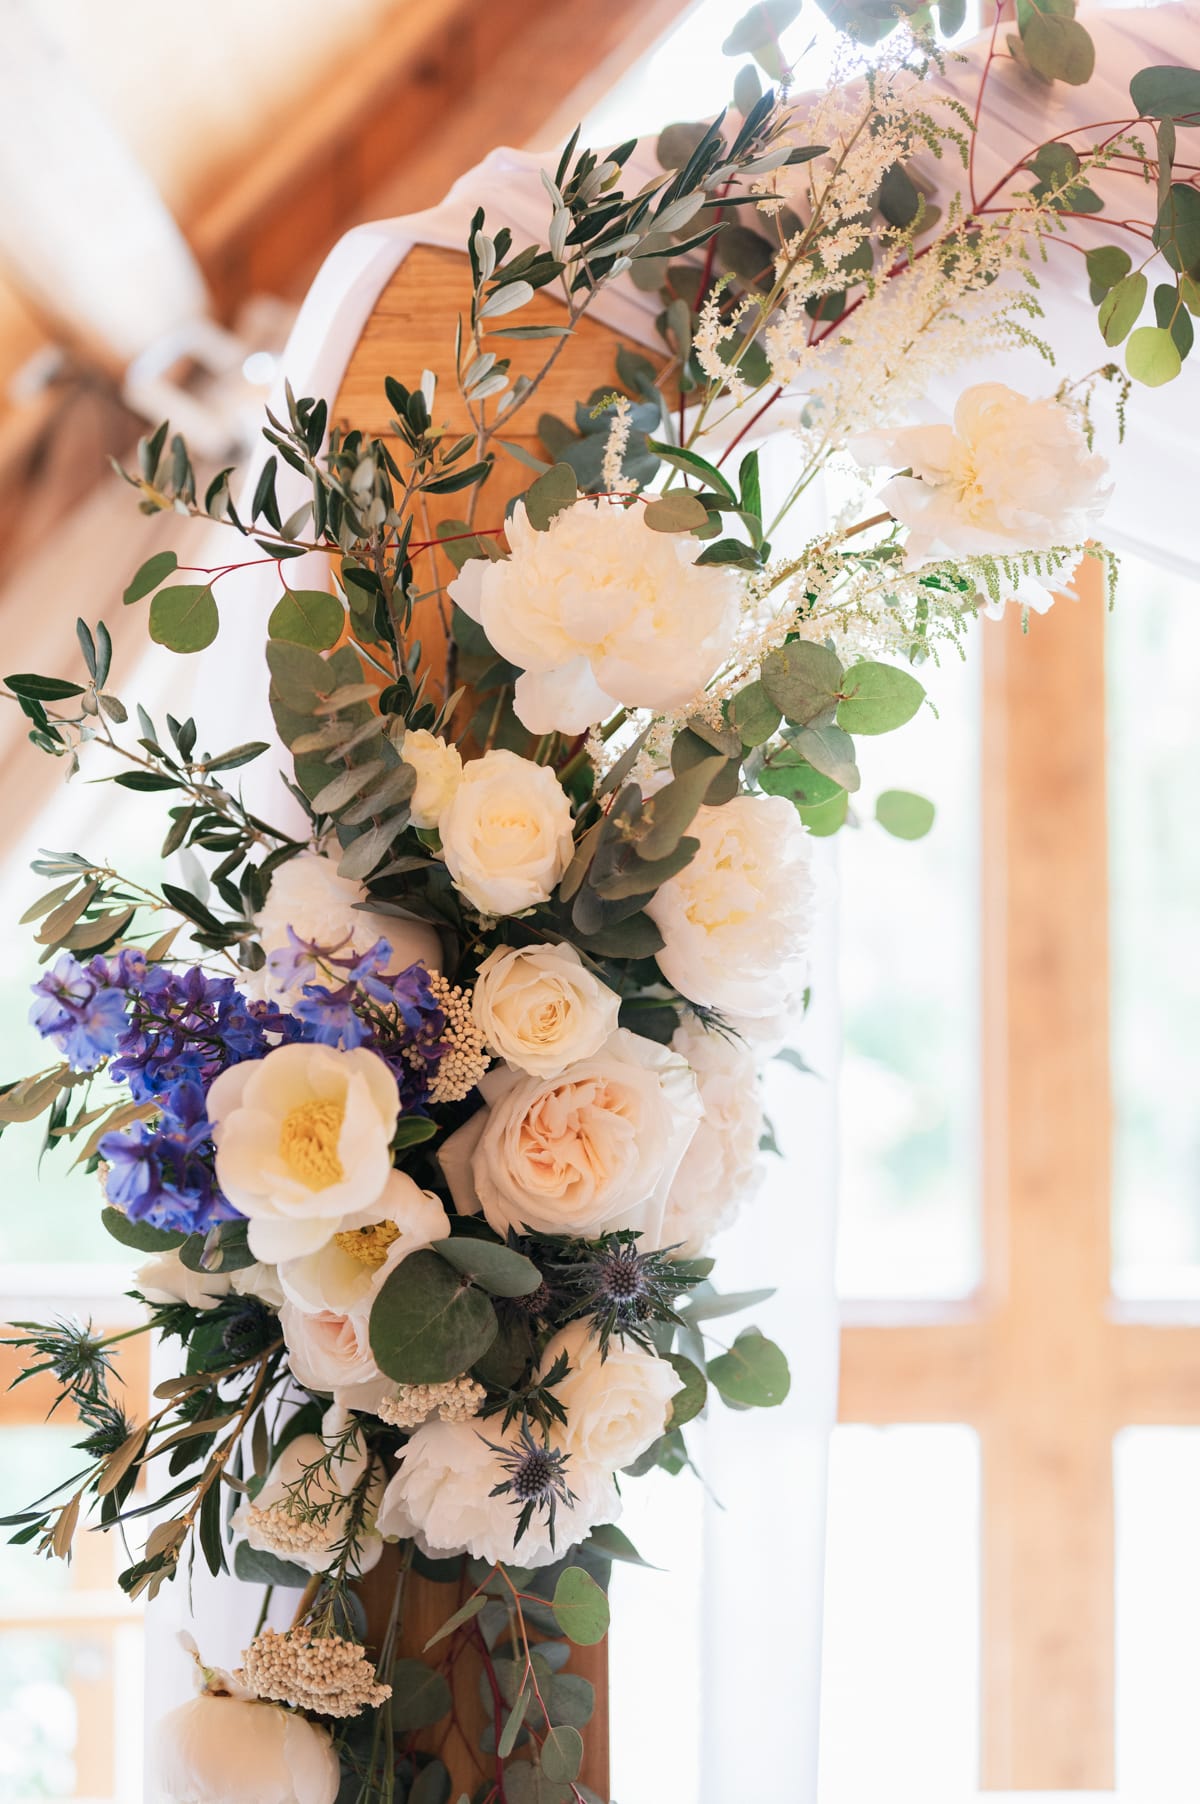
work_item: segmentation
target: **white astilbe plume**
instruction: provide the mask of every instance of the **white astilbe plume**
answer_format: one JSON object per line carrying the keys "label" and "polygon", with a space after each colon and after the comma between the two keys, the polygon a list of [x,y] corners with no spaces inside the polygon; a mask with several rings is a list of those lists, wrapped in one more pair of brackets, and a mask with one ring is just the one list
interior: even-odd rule
{"label": "white astilbe plume", "polygon": [[602,487],[608,494],[633,494],[639,486],[636,480],[624,476],[622,472],[623,461],[628,447],[631,428],[631,406],[628,397],[622,395],[615,398],[613,417],[608,431],[602,465]]}

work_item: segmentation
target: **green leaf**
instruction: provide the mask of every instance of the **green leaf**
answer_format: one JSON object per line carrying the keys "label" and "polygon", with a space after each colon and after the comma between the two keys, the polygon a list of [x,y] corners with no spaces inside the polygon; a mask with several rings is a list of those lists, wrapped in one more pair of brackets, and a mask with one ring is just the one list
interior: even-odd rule
{"label": "green leaf", "polygon": [[785,796],[801,808],[817,806],[845,792],[837,780],[817,770],[791,746],[784,746],[771,753],[770,760],[758,774],[757,784],[765,793]]}
{"label": "green leaf", "polygon": [[578,497],[578,487],[575,472],[567,462],[556,462],[546,473],[535,481],[522,497],[530,524],[540,532],[547,529],[555,515],[574,504]]}
{"label": "green leaf", "polygon": [[1158,325],[1169,331],[1182,358],[1188,357],[1194,342],[1194,329],[1189,315],[1178,291],[1173,284],[1161,284],[1156,287],[1153,300],[1155,314]]}
{"label": "green leaf", "polygon": [[633,1543],[625,1533],[613,1524],[604,1524],[593,1528],[582,1547],[607,1559],[642,1566],[650,1570],[659,1570],[641,1557]]}
{"label": "green leaf", "polygon": [[905,724],[917,711],[925,695],[924,687],[907,672],[891,665],[863,660],[846,671],[843,683],[846,698],[839,703],[836,716],[837,724],[850,733],[873,735],[891,731]]}
{"label": "green leaf", "polygon": [[834,835],[846,822],[849,809],[848,796],[845,790],[839,790],[829,801],[809,807],[801,807],[797,810],[803,823],[813,837],[828,837]]}
{"label": "green leaf", "polygon": [[1170,331],[1160,327],[1141,327],[1132,333],[1126,349],[1126,364],[1129,374],[1146,386],[1157,387],[1173,380],[1180,374],[1182,363],[1180,352]]}
{"label": "green leaf", "polygon": [[83,687],[65,680],[47,677],[31,673],[20,673],[3,678],[14,695],[42,702],[68,699],[85,693]]}
{"label": "green leaf", "polygon": [[610,1613],[607,1597],[595,1580],[579,1566],[569,1566],[560,1575],[556,1585],[552,1603],[553,1614],[564,1634],[576,1645],[594,1645],[602,1640],[609,1627]]}
{"label": "green leaf", "polygon": [[392,1687],[391,1710],[393,1726],[398,1733],[406,1733],[428,1727],[442,1719],[452,1707],[452,1695],[444,1675],[417,1658],[405,1658],[396,1661],[389,1676]]}
{"label": "green leaf", "polygon": [[434,1137],[438,1131],[438,1124],[425,1117],[411,1116],[402,1118],[398,1123],[391,1142],[392,1150],[401,1150],[409,1146],[422,1143]]}
{"label": "green leaf", "polygon": [[707,487],[737,505],[738,497],[728,481],[717,468],[695,453],[663,442],[647,439],[648,448],[665,462],[698,479]]}
{"label": "green leaf", "polygon": [[703,123],[675,122],[667,125],[659,135],[656,146],[656,154],[663,169],[677,169],[685,166],[706,134],[707,126]]}
{"label": "green leaf", "polygon": [[133,1221],[120,1210],[109,1205],[102,1208],[101,1221],[110,1236],[121,1244],[140,1252],[155,1253],[180,1247],[189,1236],[183,1233],[162,1229],[143,1221]]}
{"label": "green leaf", "polygon": [[269,616],[268,633],[270,638],[300,644],[319,651],[331,648],[340,636],[345,615],[341,602],[334,596],[324,591],[299,590],[285,592]]}
{"label": "green leaf", "polygon": [[682,489],[671,491],[649,503],[644,509],[643,516],[646,525],[653,530],[666,533],[691,532],[695,527],[705,525],[709,517],[708,511],[701,500],[691,491]]}
{"label": "green leaf", "polygon": [[1152,237],[1168,263],[1177,273],[1200,274],[1200,192],[1184,183],[1172,183],[1160,207]]}
{"label": "green leaf", "polygon": [[1138,71],[1130,80],[1130,94],[1139,115],[1146,118],[1183,120],[1200,116],[1200,71],[1184,66],[1156,65]]}
{"label": "green leaf", "polygon": [[790,737],[795,750],[817,770],[832,779],[844,790],[853,792],[859,788],[861,780],[854,758],[854,744],[849,735],[839,726],[831,724],[819,724],[798,730]]}
{"label": "green leaf", "polygon": [[1090,34],[1076,19],[1035,11],[1021,29],[1021,41],[1032,67],[1047,80],[1060,80],[1072,85],[1084,85],[1091,79],[1095,65],[1095,47]]}
{"label": "green leaf", "polygon": [[410,1255],[387,1278],[373,1306],[370,1319],[370,1340],[374,1356],[383,1373],[401,1383],[441,1383],[463,1374],[489,1348],[499,1329],[495,1312],[485,1293],[463,1278],[439,1255],[424,1249]]}
{"label": "green leaf", "polygon": [[577,1728],[567,1725],[561,1725],[550,1728],[542,1747],[540,1764],[545,1777],[552,1782],[571,1783],[579,1774],[584,1752],[584,1742]]}
{"label": "green leaf", "polygon": [[1089,278],[1097,286],[1108,291],[1129,274],[1132,264],[1129,254],[1117,246],[1099,246],[1086,254],[1086,265]]}
{"label": "green leaf", "polygon": [[782,718],[781,710],[771,701],[761,681],[754,681],[736,694],[730,702],[728,711],[730,720],[745,746],[752,747],[765,743],[779,728]]}
{"label": "green leaf", "polygon": [[767,699],[792,723],[805,726],[823,720],[832,721],[843,686],[843,668],[835,653],[826,646],[810,641],[796,641],[771,652],[763,661],[760,680]]}
{"label": "green leaf", "polygon": [[189,654],[203,650],[213,642],[219,629],[219,616],[211,588],[207,586],[184,584],[160,590],[154,597],[150,607],[149,630],[152,640],[178,653]]}
{"label": "green leaf", "polygon": [[153,555],[142,564],[124,591],[123,600],[125,605],[133,604],[156,588],[177,569],[178,559],[173,551],[167,550]]}
{"label": "green leaf", "polygon": [[494,1295],[512,1298],[530,1295],[542,1284],[542,1274],[531,1260],[508,1247],[473,1237],[451,1237],[431,1243],[431,1249],[457,1270]]}
{"label": "green leaf", "polygon": [[253,1549],[247,1541],[241,1540],[236,1545],[233,1564],[234,1575],[243,1582],[289,1588],[302,1589],[308,1584],[311,1574],[304,1568],[270,1553]]}
{"label": "green leaf", "polygon": [[449,1804],[452,1789],[449,1771],[440,1759],[434,1758],[421,1767],[407,1795],[406,1804]]}
{"label": "green leaf", "polygon": [[423,1651],[427,1651],[432,1647],[478,1615],[488,1601],[485,1595],[479,1594],[470,1598],[444,1622],[441,1626],[424,1644]]}
{"label": "green leaf", "polygon": [[773,1407],[782,1403],[790,1390],[790,1378],[786,1358],[780,1349],[756,1328],[747,1328],[740,1333],[730,1350],[709,1362],[708,1375],[726,1401],[749,1407]]}
{"label": "green leaf", "polygon": [[916,840],[925,836],[933,825],[936,810],[932,802],[917,794],[901,790],[890,790],[880,793],[876,803],[876,820],[893,836],[906,840]]}
{"label": "green leaf", "polygon": [[683,1382],[684,1388],[672,1396],[669,1416],[665,1426],[667,1430],[680,1428],[699,1414],[705,1406],[708,1388],[707,1381],[703,1372],[694,1362],[681,1354],[673,1353],[666,1356],[668,1361]]}
{"label": "green leaf", "polygon": [[1106,344],[1112,346],[1119,344],[1130,332],[1141,312],[1148,289],[1147,277],[1139,271],[1119,279],[1109,290],[1099,308],[1098,323]]}
{"label": "green leaf", "polygon": [[734,26],[722,44],[723,53],[729,55],[754,54],[765,46],[774,44],[778,36],[799,15],[801,8],[799,0],[759,0]]}

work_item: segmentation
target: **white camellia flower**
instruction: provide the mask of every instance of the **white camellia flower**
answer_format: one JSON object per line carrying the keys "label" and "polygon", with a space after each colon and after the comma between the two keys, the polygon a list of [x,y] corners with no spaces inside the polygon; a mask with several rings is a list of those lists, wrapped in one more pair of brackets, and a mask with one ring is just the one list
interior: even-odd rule
{"label": "white camellia flower", "polygon": [[673,1397],[684,1385],[670,1363],[614,1335],[602,1354],[600,1342],[587,1321],[574,1321],[556,1334],[544,1349],[538,1372],[543,1380],[563,1353],[569,1360],[568,1374],[554,1385],[553,1394],[567,1412],[567,1424],[558,1431],[564,1451],[569,1455],[568,1482],[577,1462],[618,1471],[634,1463],[665,1430]]}
{"label": "white camellia flower", "polygon": [[413,1538],[422,1551],[436,1559],[465,1551],[480,1559],[535,1568],[555,1561],[599,1524],[616,1520],[622,1506],[611,1469],[592,1466],[577,1458],[568,1459],[563,1476],[577,1501],[556,1506],[555,1547],[551,1547],[546,1517],[538,1510],[520,1541],[513,1543],[520,1505],[511,1494],[491,1496],[493,1486],[506,1481],[506,1470],[488,1442],[510,1447],[517,1445],[512,1431],[504,1435],[497,1419],[494,1432],[485,1439],[475,1422],[430,1421],[416,1429],[399,1455],[399,1469],[387,1485],[376,1523],[385,1538]]}
{"label": "white camellia flower", "polygon": [[912,475],[895,476],[880,492],[879,499],[908,530],[906,561],[912,566],[935,558],[1045,550],[1086,540],[1107,499],[1105,459],[1090,452],[1075,415],[1053,398],[1029,399],[1001,383],[985,383],[966,388],[957,401],[952,424],[918,425],[869,436],[853,447],[861,463],[909,468]]}
{"label": "white camellia flower", "polygon": [[644,1247],[660,1246],[665,1199],[679,1163],[695,1131],[701,1112],[695,1079],[685,1061],[669,1049],[619,1028],[596,1055],[573,1064],[555,1078],[527,1077],[502,1067],[489,1072],[479,1083],[486,1105],[444,1143],[438,1156],[459,1212],[482,1210],[491,1226],[503,1237],[510,1228],[591,1238],[620,1228],[640,1231]]}
{"label": "white camellia flower", "polygon": [[[428,923],[370,912],[356,906],[367,899],[368,893],[361,883],[339,876],[335,859],[305,850],[283,864],[274,874],[266,901],[256,921],[259,938],[266,954],[290,950],[289,927],[301,940],[326,947],[341,947],[340,956],[366,951],[384,937],[393,950],[386,969],[390,974],[422,961],[430,970],[441,970],[441,948],[437,933]],[[255,986],[262,995],[284,1007],[299,997],[303,979],[293,983],[266,969],[256,975]]]}
{"label": "white camellia flower", "polygon": [[456,887],[480,912],[497,916],[519,913],[549,899],[573,854],[571,805],[553,770],[499,748],[467,763],[452,802],[442,816],[439,828],[445,860]]}
{"label": "white camellia flower", "polygon": [[657,532],[646,525],[641,508],[588,501],[560,510],[543,532],[532,529],[520,502],[505,527],[512,553],[507,560],[470,559],[449,589],[457,604],[482,627],[495,650],[521,668],[514,695],[514,711],[530,732],[579,734],[625,705],[667,712],[683,706],[703,689],[730,653],[738,619],[741,586],[728,568],[695,564],[704,544],[689,534]]}
{"label": "white camellia flower", "polygon": [[223,1691],[206,1691],[172,1710],[159,1721],[155,1733],[156,1798],[167,1804],[334,1804],[340,1785],[340,1764],[328,1732],[282,1706]]}
{"label": "white camellia flower", "polygon": [[412,824],[420,829],[436,829],[461,780],[463,765],[458,749],[424,729],[406,731],[400,747],[400,756],[416,771],[417,782],[409,805]]}
{"label": "white camellia flower", "polygon": [[232,1518],[232,1527],[255,1550],[275,1555],[315,1574],[327,1570],[348,1530],[351,1497],[371,1466],[365,1514],[366,1524],[359,1532],[351,1564],[356,1574],[369,1572],[380,1560],[384,1543],[374,1521],[384,1486],[383,1467],[371,1459],[360,1434],[344,1440],[345,1413],[332,1408],[323,1419],[323,1434],[300,1434],[288,1443],[274,1463],[256,1497],[243,1501]]}
{"label": "white camellia flower", "polygon": [[135,1287],[149,1303],[183,1302],[200,1311],[212,1311],[231,1289],[230,1274],[191,1271],[183,1262],[177,1250],[169,1249],[154,1255],[137,1268],[134,1277]]}
{"label": "white camellia flower", "polygon": [[691,1017],[674,1034],[671,1044],[687,1061],[697,1077],[703,1117],[681,1163],[667,1199],[663,1236],[665,1244],[679,1247],[681,1256],[701,1255],[713,1233],[726,1226],[762,1181],[762,1165],[759,1149],[764,1120],[756,1058],[743,1041],[707,1029]]}
{"label": "white camellia flower", "polygon": [[493,1051],[512,1066],[530,1075],[553,1076],[575,1061],[596,1054],[617,1026],[620,998],[585,967],[577,950],[566,943],[518,948],[496,948],[480,965],[473,993],[472,1010]]}
{"label": "white camellia flower", "polygon": [[688,1001],[717,1010],[733,1024],[777,1021],[782,1006],[801,992],[813,894],[809,839],[791,802],[782,797],[739,795],[719,807],[702,806],[688,832],[701,842],[690,864],[660,887],[646,907],[666,942],[655,958],[664,976]]}
{"label": "white camellia flower", "polygon": [[399,1110],[398,1086],[385,1061],[369,1049],[335,1050],[320,1045],[292,1044],[275,1048],[261,1060],[241,1062],[220,1073],[209,1089],[206,1108],[213,1127],[218,1182],[227,1198],[249,1220],[248,1243],[256,1259],[271,1264],[316,1251],[337,1231],[370,1223],[392,1172],[390,1145]]}

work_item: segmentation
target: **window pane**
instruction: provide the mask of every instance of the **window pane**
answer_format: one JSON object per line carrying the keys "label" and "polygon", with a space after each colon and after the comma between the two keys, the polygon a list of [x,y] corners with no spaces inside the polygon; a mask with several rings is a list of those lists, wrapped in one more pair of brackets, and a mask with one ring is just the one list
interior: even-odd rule
{"label": "window pane", "polygon": [[975,1432],[959,1425],[879,1428],[841,1427],[834,1434],[829,1501],[821,1734],[821,1803],[955,1804],[975,1794],[978,1761],[979,1513],[979,1449]]}
{"label": "window pane", "polygon": [[[896,734],[857,741],[863,782],[856,804],[865,818],[861,830],[840,833],[840,986],[845,1040],[839,1092],[840,1162],[839,1288],[844,1296],[939,1297],[966,1294],[976,1285],[979,1265],[978,1101],[980,644],[975,634],[965,664],[952,648],[920,675],[939,714],[927,708]],[[938,813],[930,836],[914,844],[894,840],[872,821],[875,796],[887,788],[911,789],[934,800]]]}
{"label": "window pane", "polygon": [[1195,585],[1131,558],[1123,559],[1119,600],[1109,622],[1108,669],[1114,1127],[1113,1286],[1123,1296],[1200,1296],[1200,1115],[1194,1103],[1200,1088],[1200,959],[1196,954],[1196,905],[1200,890],[1200,835],[1196,834],[1195,770],[1200,757],[1200,719],[1195,700],[1196,671],[1200,669],[1200,593]]}
{"label": "window pane", "polygon": [[1200,1541],[1196,1533],[1196,1500],[1200,1492],[1200,1429],[1138,1428],[1124,1430],[1115,1441],[1117,1666],[1116,1735],[1118,1795],[1166,1804],[1195,1800],[1200,1762],[1200,1714],[1196,1707],[1196,1626],[1200,1616]]}

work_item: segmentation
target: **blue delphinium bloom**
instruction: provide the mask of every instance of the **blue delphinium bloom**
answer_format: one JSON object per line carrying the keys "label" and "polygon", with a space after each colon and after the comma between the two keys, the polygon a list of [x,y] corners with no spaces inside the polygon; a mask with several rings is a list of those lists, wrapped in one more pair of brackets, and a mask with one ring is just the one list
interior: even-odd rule
{"label": "blue delphinium bloom", "polygon": [[196,966],[179,973],[164,966],[152,966],[136,989],[131,990],[128,1031],[121,1037],[111,1074],[128,1085],[136,1100],[164,1099],[181,1083],[196,1083],[206,1089],[221,1070],[247,1059],[263,1057],[273,1046],[304,1036],[301,1024],[269,1002],[248,1000],[228,977],[213,978]]}
{"label": "blue delphinium bloom", "polygon": [[99,1145],[100,1156],[107,1162],[106,1192],[110,1201],[133,1220],[145,1220],[161,1228],[189,1233],[205,1231],[216,1222],[238,1218],[238,1214],[218,1190],[211,1163],[211,1126],[206,1116],[204,1092],[198,1084],[180,1083],[171,1095],[170,1105],[154,1123],[138,1122],[127,1130],[105,1134]]}
{"label": "blue delphinium bloom", "polygon": [[75,1071],[93,1070],[114,1053],[128,1024],[126,995],[108,982],[107,970],[100,976],[92,968],[81,965],[69,952],[62,953],[52,969],[32,987],[37,1000],[30,1011],[29,1020],[43,1037],[53,1039]]}

